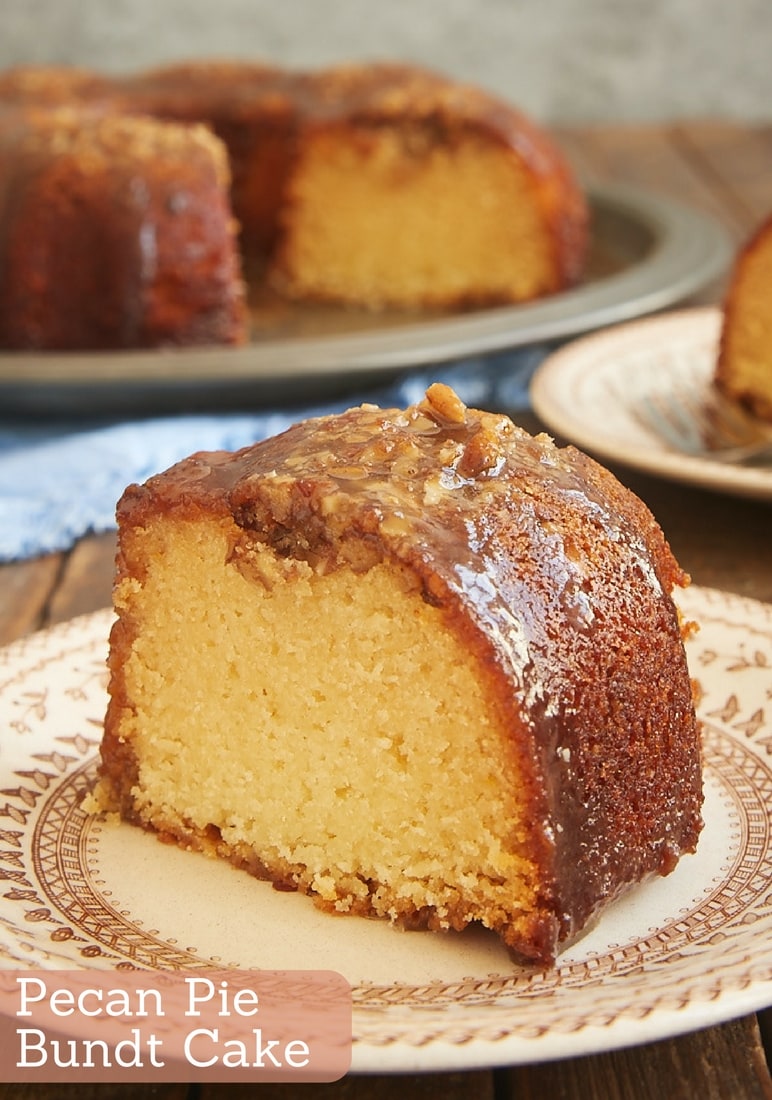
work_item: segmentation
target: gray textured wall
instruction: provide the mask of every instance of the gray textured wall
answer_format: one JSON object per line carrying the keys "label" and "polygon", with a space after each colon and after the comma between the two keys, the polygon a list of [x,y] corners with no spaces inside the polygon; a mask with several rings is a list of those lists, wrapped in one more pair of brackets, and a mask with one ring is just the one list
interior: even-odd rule
{"label": "gray textured wall", "polygon": [[630,120],[704,116],[743,117],[751,120],[772,119],[772,0],[334,0],[0,0],[0,67],[23,62],[67,62],[121,70],[188,56],[258,56],[305,68],[341,60],[381,57],[418,61],[481,84],[511,99],[538,118],[560,121]]}

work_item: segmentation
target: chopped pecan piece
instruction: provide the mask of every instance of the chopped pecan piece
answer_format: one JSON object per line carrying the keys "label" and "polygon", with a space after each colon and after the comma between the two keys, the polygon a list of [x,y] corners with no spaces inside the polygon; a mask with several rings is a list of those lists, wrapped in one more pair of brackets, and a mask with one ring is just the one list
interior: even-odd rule
{"label": "chopped pecan piece", "polygon": [[466,422],[467,408],[465,404],[450,386],[440,382],[431,384],[426,391],[426,397],[417,408],[437,423],[445,425],[462,425]]}
{"label": "chopped pecan piece", "polygon": [[458,474],[465,478],[475,478],[485,471],[495,469],[502,457],[501,441],[495,430],[487,425],[481,425],[466,445],[456,468]]}

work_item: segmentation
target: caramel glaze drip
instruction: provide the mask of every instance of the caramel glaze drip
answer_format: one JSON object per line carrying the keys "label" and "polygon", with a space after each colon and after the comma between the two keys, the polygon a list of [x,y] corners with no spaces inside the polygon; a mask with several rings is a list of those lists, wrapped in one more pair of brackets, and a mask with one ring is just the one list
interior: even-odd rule
{"label": "caramel glaze drip", "polygon": [[701,779],[694,748],[698,738],[679,620],[669,592],[686,581],[650,512],[606,471],[573,448],[558,449],[546,436],[532,437],[502,416],[467,409],[452,389],[436,383],[422,402],[404,411],[363,406],[338,416],[302,422],[283,434],[234,454],[201,452],[127,495],[120,508],[142,511],[150,493],[153,508],[232,515],[242,532],[232,549],[232,561],[249,576],[251,546],[268,543],[289,559],[303,559],[322,571],[344,566],[363,570],[384,559],[402,563],[417,580],[424,599],[441,609],[490,672],[503,715],[513,730],[512,745],[533,785],[522,792],[537,827],[533,856],[546,872],[544,905],[555,914],[551,935],[564,942],[602,901],[649,872],[669,872],[682,851],[694,850],[700,827]]}

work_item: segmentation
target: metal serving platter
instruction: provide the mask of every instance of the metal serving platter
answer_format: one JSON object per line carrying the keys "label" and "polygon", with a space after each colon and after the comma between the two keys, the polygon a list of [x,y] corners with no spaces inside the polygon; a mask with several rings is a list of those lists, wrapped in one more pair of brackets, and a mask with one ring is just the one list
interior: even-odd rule
{"label": "metal serving platter", "polygon": [[372,386],[399,371],[560,339],[660,310],[701,290],[724,271],[732,251],[727,232],[708,216],[674,201],[625,185],[591,189],[592,238],[586,278],[578,287],[529,304],[441,314],[368,313],[339,308],[299,306],[268,299],[254,302],[252,338],[246,347],[75,353],[7,353],[0,355],[0,415],[124,414],[232,408],[261,408],[304,401]]}

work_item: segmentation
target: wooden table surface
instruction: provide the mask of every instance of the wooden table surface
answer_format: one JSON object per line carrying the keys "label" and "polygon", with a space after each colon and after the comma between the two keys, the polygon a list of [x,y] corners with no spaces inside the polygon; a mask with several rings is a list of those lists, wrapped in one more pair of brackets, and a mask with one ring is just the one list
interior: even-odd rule
{"label": "wooden table surface", "polygon": [[[772,1009],[696,1033],[624,1050],[536,1065],[465,1073],[387,1077],[350,1077],[332,1086],[304,1086],[302,1096],[351,1097],[463,1100],[539,1099],[544,1100],[667,1100],[772,1098],[772,1085],[767,1058],[772,1062]],[[716,215],[738,244],[772,209],[772,127],[701,120],[662,125],[614,126],[560,131],[559,138],[586,182],[634,182]],[[677,557],[696,583],[772,602],[772,506],[654,480],[620,468],[614,471],[647,502],[663,526]],[[0,567],[0,643],[109,604],[114,550],[113,535],[85,537],[70,552]],[[0,1100],[77,1096],[130,1097],[151,1095],[166,1100],[258,1095],[266,1100],[292,1095],[294,1086],[79,1086],[27,1086],[0,1084]],[[699,301],[720,301],[721,283],[701,293]]]}

